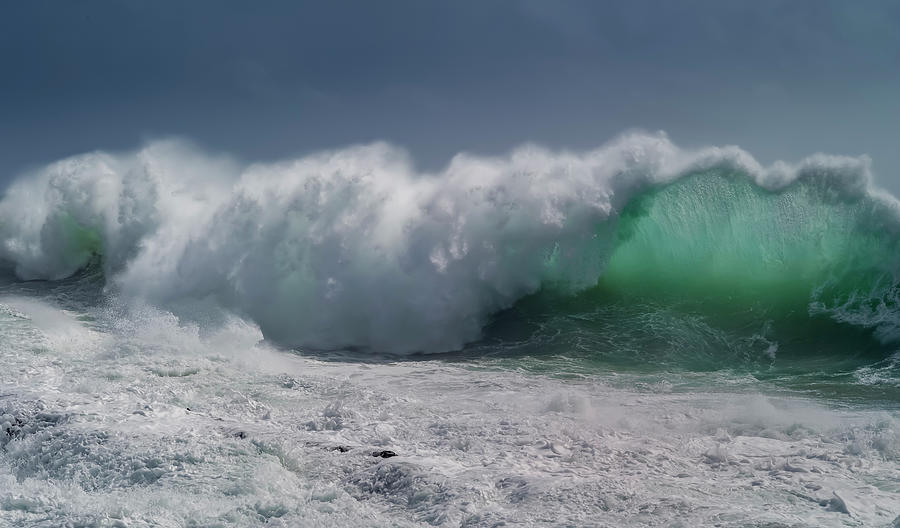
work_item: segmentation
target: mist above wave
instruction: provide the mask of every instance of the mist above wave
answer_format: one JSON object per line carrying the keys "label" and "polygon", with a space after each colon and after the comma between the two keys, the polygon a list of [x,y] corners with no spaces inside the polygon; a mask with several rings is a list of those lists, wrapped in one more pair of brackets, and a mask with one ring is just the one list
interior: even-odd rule
{"label": "mist above wave", "polygon": [[794,165],[781,162],[765,168],[737,147],[682,150],[664,135],[630,134],[592,151],[575,153],[524,145],[503,158],[458,154],[440,173],[418,173],[405,151],[383,143],[339,149],[275,163],[243,165],[226,157],[209,155],[181,141],[160,141],[126,154],[95,152],[59,161],[25,175],[12,184],[0,204],[0,258],[10,261],[21,279],[59,279],[70,276],[101,254],[109,292],[166,307],[190,299],[207,299],[254,320],[268,338],[282,343],[327,349],[351,346],[396,352],[453,350],[477,338],[489,316],[544,286],[576,291],[595,285],[609,259],[618,214],[635,194],[701,171],[722,169],[741,175],[763,190],[778,193],[801,181],[814,181],[825,199],[873,202],[889,211],[896,209],[894,200],[872,189],[868,159],[816,155]]}

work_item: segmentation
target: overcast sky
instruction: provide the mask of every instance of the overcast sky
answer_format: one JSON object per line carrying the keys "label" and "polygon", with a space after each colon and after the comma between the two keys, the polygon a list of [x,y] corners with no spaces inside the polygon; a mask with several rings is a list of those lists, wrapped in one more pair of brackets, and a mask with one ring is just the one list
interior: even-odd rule
{"label": "overcast sky", "polygon": [[595,147],[627,129],[666,130],[675,142],[686,146],[738,144],[765,162],[796,159],[818,151],[853,155],[870,154],[880,181],[897,192],[900,181],[900,1],[781,1],[427,1],[300,2],[296,1],[0,1],[0,183],[30,165],[93,149],[132,149],[148,139],[176,135],[191,138],[209,150],[229,152],[245,160],[273,159],[324,148],[383,139],[408,148],[422,168],[438,168],[459,150],[498,154],[526,141],[577,149]]}

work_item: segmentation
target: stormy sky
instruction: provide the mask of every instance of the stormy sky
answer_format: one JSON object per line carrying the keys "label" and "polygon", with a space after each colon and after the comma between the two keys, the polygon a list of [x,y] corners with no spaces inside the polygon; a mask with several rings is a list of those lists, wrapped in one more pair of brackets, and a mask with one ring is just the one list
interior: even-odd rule
{"label": "stormy sky", "polygon": [[422,169],[439,168],[456,152],[501,153],[525,141],[575,149],[594,147],[629,129],[666,130],[675,142],[685,146],[739,144],[764,162],[795,159],[819,151],[849,155],[870,154],[881,184],[900,192],[900,2],[803,0],[736,2],[704,1],[360,1],[301,2],[297,1],[24,1],[0,0],[0,184],[30,166],[90,149],[131,149],[152,138],[183,135],[210,150],[228,152],[244,160],[266,160],[353,143],[386,140],[408,148]]}

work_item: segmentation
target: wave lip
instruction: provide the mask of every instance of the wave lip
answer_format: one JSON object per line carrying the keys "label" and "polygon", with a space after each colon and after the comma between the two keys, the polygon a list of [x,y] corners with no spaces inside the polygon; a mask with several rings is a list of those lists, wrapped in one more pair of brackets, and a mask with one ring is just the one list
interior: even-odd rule
{"label": "wave lip", "polygon": [[[872,187],[868,159],[816,155],[793,165],[781,162],[765,168],[738,147],[679,150],[665,135],[631,134],[590,152],[555,152],[527,145],[502,158],[459,155],[440,173],[418,173],[403,150],[381,143],[335,150],[277,163],[244,166],[225,158],[208,156],[178,141],[159,142],[126,154],[92,153],[54,163],[16,180],[0,203],[0,258],[13,263],[20,279],[60,279],[71,275],[101,253],[110,293],[170,307],[195,299],[210,300],[256,321],[267,338],[281,343],[323,349],[354,347],[396,352],[454,350],[477,338],[490,315],[543,288],[577,292],[594,286],[607,268],[617,277],[640,276],[628,270],[654,261],[652,272],[691,267],[691,243],[698,243],[697,230],[733,221],[739,205],[726,206],[715,188],[699,199],[686,186],[681,201],[662,204],[663,217],[634,215],[638,203],[662,192],[669,196],[701,174],[725,174],[737,182],[721,187],[741,200],[759,200],[757,215],[769,210],[781,217],[764,219],[772,230],[811,225],[841,211],[840,237],[873,241],[884,273],[892,272],[897,225],[896,200]],[[709,242],[709,251],[731,250],[726,230]],[[634,229],[638,216],[642,237],[625,244],[621,224]],[[844,261],[826,261],[818,272],[822,277]],[[781,243],[808,242],[809,229]],[[752,267],[753,252],[733,257]],[[824,238],[831,236],[832,223],[816,232]],[[653,235],[671,239],[653,248]],[[751,222],[742,236],[755,237]],[[684,225],[675,229],[679,209]],[[793,272],[790,265],[775,273]]]}

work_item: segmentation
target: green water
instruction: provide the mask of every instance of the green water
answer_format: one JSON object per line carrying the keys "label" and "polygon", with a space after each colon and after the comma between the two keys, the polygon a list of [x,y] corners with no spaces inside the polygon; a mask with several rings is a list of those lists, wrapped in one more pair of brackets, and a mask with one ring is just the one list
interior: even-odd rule
{"label": "green water", "polygon": [[900,401],[900,365],[896,332],[900,325],[895,274],[897,243],[885,206],[871,200],[849,199],[802,181],[779,193],[766,191],[737,174],[707,171],[637,196],[621,212],[606,268],[595,287],[574,296],[546,289],[496,316],[486,330],[484,340],[469,347],[468,354],[494,357],[511,367],[573,375],[608,372],[644,376],[650,381],[663,372],[702,384],[714,375],[730,381],[748,379],[822,396]]}

